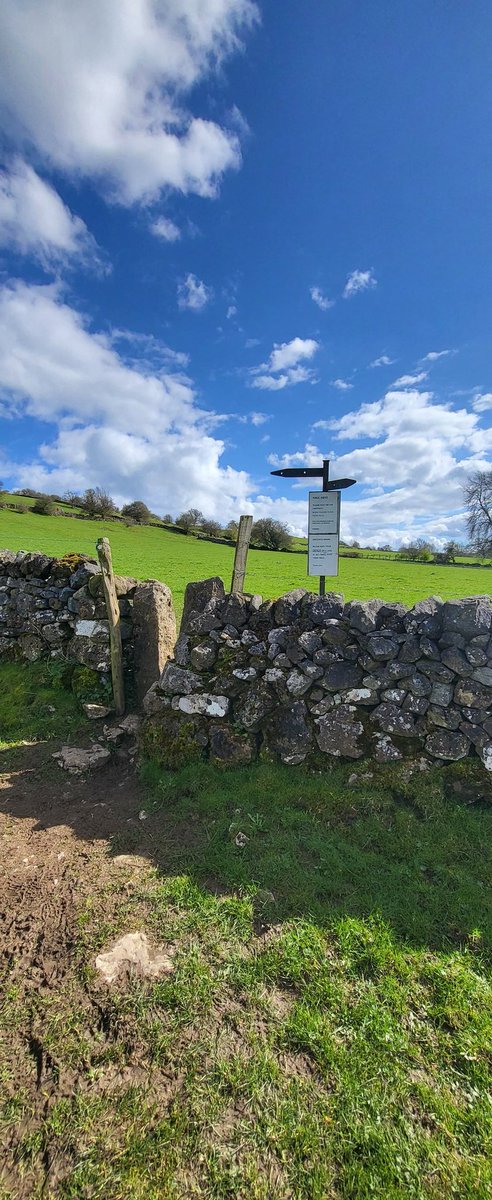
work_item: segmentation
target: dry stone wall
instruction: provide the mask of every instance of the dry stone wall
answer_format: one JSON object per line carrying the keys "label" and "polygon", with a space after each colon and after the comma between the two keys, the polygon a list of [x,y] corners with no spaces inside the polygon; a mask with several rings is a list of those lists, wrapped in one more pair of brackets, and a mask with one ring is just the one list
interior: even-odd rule
{"label": "dry stone wall", "polygon": [[249,762],[261,754],[294,765],[308,760],[322,764],[332,758],[358,759],[365,754],[382,763],[421,753],[435,761],[450,762],[478,753],[487,769],[492,769],[492,604],[489,596],[445,602],[435,596],[412,607],[376,600],[346,602],[335,592],[322,597],[298,589],[272,601],[257,596],[225,595],[222,580],[214,579],[188,586],[180,635],[172,658],[145,697],[144,746],[170,768],[200,755],[222,764]]}
{"label": "dry stone wall", "polygon": [[[110,667],[109,631],[99,563],[84,556],[72,555],[60,560],[37,553],[14,553],[4,550],[0,554],[0,661],[20,659],[34,661],[48,657],[76,664],[97,673],[103,685],[109,683]],[[170,590],[156,580],[140,584],[136,579],[116,576],[116,587],[121,617],[121,630],[127,686],[137,699],[142,699],[150,684],[161,672],[173,649],[176,637],[176,625]]]}

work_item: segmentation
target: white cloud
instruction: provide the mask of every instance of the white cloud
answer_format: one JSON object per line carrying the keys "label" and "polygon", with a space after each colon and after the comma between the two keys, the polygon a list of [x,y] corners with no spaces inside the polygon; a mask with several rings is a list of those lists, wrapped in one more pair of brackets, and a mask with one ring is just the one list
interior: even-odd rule
{"label": "white cloud", "polygon": [[[356,447],[325,453],[331,459],[331,476],[354,477],[363,489],[355,498],[352,492],[342,495],[342,534],[373,545],[388,542],[394,545],[422,534],[438,543],[450,537],[466,538],[463,505],[462,486],[471,471],[490,468],[489,457],[492,451],[492,430],[481,427],[478,413],[437,401],[431,392],[389,390],[380,400],[362,405],[337,420],[319,420],[313,428],[330,432],[338,444],[353,440]],[[280,467],[295,465],[318,465],[325,452],[309,442],[302,450],[290,454],[270,456],[272,465]],[[288,500],[290,520],[298,523],[305,520],[305,510],[295,500]],[[308,485],[300,482],[293,488]]]}
{"label": "white cloud", "polygon": [[373,289],[378,285],[372,269],[364,271],[360,270],[355,270],[348,275],[346,284],[343,293],[343,298],[347,299],[363,291]]}
{"label": "white cloud", "polygon": [[[113,344],[123,342],[135,347],[134,363],[141,370],[148,367],[150,373],[159,371],[163,364],[186,368],[189,363],[189,355],[184,352],[174,350],[154,336],[146,333],[114,328],[111,332],[111,340]],[[128,362],[128,353],[124,358]]]}
{"label": "white cloud", "polygon": [[393,364],[397,360],[391,359],[388,355],[384,354],[378,358],[374,360],[369,364],[370,368],[377,368],[383,366],[388,366]]}
{"label": "white cloud", "polygon": [[[268,456],[268,461],[275,469],[288,468],[294,466],[320,466],[323,458],[323,453],[314,444],[306,443],[304,449],[290,454],[279,455],[274,453]],[[307,483],[312,486],[312,481],[307,480]]]}
{"label": "white cloud", "polygon": [[472,403],[474,411],[480,413],[486,411],[492,408],[492,393],[479,393],[473,399]]}
{"label": "white cloud", "polygon": [[277,377],[268,375],[260,374],[254,378],[250,386],[259,389],[273,391],[283,390],[289,384],[289,377],[285,374]]}
{"label": "white cloud", "polygon": [[39,159],[75,177],[84,176],[100,181],[106,192],[123,204],[156,197],[164,188],[213,197],[224,171],[240,166],[241,157],[237,110],[231,114],[229,126],[195,116],[186,110],[184,100],[202,80],[220,68],[226,57],[242,48],[240,38],[257,21],[258,11],[252,0],[145,0],[86,0],[80,4],[66,4],[56,0],[3,0],[0,22],[0,105],[7,134],[20,145],[32,145]]}
{"label": "white cloud", "polygon": [[[154,511],[177,511],[192,504],[224,522],[244,511],[285,519],[294,530],[306,530],[307,504],[284,480],[285,496],[275,497],[256,494],[248,474],[223,464],[226,443],[210,431],[228,415],[204,412],[197,404],[193,385],[180,369],[186,364],[150,335],[120,330],[108,335],[91,329],[87,320],[67,304],[60,285],[37,286],[20,283],[0,287],[0,395],[6,416],[46,423],[46,438],[31,459],[10,465],[17,484],[54,492],[104,483],[120,503],[140,495]],[[464,534],[461,485],[472,470],[487,468],[492,445],[492,430],[481,428],[479,412],[437,401],[430,391],[392,389],[378,400],[361,405],[335,421],[316,422],[335,441],[337,456],[311,442],[292,453],[270,455],[271,466],[318,465],[325,454],[331,458],[331,476],[351,476],[359,480],[358,492],[343,494],[342,535],[373,544],[389,541],[394,544],[422,534],[437,541]],[[161,355],[159,369],[152,370],[151,359]],[[120,346],[129,347],[130,359],[117,351]],[[145,356],[138,365],[138,350]],[[169,369],[163,361],[167,351]]]}
{"label": "white cloud", "polygon": [[151,232],[157,237],[169,242],[175,242],[181,238],[181,231],[177,225],[170,219],[163,217],[159,217],[154,221],[150,227]]}
{"label": "white cloud", "polygon": [[445,356],[448,356],[452,352],[448,349],[440,351],[431,351],[420,361],[425,362],[433,362]]}
{"label": "white cloud", "polygon": [[15,249],[25,255],[31,255],[49,269],[56,269],[72,260],[86,265],[101,266],[97,245],[83,221],[77,216],[73,215],[55,190],[21,159],[17,157],[8,168],[0,172],[0,243]]}
{"label": "white cloud", "polygon": [[424,371],[412,374],[405,374],[395,380],[392,386],[396,388],[401,387],[413,387],[425,381],[428,376],[428,372]]}
{"label": "white cloud", "polygon": [[346,380],[339,378],[336,379],[331,381],[331,386],[335,388],[340,391],[344,392],[353,389],[353,384]]}
{"label": "white cloud", "polygon": [[257,427],[261,426],[271,419],[271,415],[263,412],[258,411],[254,411],[249,414],[250,418],[252,424]]}
{"label": "white cloud", "polygon": [[287,372],[277,376],[264,374],[256,375],[252,381],[251,386],[258,389],[274,391],[279,390],[283,390],[285,387],[304,382],[312,384],[317,382],[317,378],[313,370],[299,366],[289,369]]}
{"label": "white cloud", "polygon": [[319,343],[313,339],[304,339],[296,337],[287,343],[275,344],[268,361],[251,370],[253,378],[250,386],[261,389],[274,391],[303,382],[317,383],[317,377],[312,369],[302,365],[302,360],[310,360],[319,349]]}
{"label": "white cloud", "polygon": [[[330,427],[338,440],[378,439],[384,434],[391,436],[400,435],[420,439],[425,446],[433,437],[437,438],[445,445],[449,444],[456,446],[468,444],[478,428],[478,417],[464,408],[456,410],[449,403],[436,403],[431,391],[402,391],[391,388],[380,400],[363,404],[358,408],[331,422],[317,423],[317,427]],[[406,466],[409,472],[414,469],[410,461]],[[492,441],[492,430],[489,435]],[[481,432],[488,435],[489,431]]]}
{"label": "white cloud", "polygon": [[260,339],[252,337],[247,339],[246,338],[245,347],[247,349],[253,348],[260,345]]}
{"label": "white cloud", "polygon": [[103,483],[120,501],[142,496],[155,511],[173,510],[196,503],[208,514],[225,520],[243,510],[252,489],[247,473],[221,466],[225,443],[207,432],[215,416],[198,408],[191,382],[179,373],[150,374],[126,363],[117,352],[111,339],[100,332],[90,332],[86,319],[65,303],[59,286],[38,287],[20,283],[0,288],[0,392],[6,407],[6,414],[47,423],[47,437],[34,459],[17,465],[18,485],[58,491]]}
{"label": "white cloud", "polygon": [[310,294],[313,301],[322,311],[327,311],[335,305],[335,301],[328,299],[324,294],[319,287],[313,285],[310,289]]}
{"label": "white cloud", "polygon": [[275,344],[274,348],[266,365],[269,370],[274,371],[278,371],[295,366],[300,360],[312,358],[319,348],[319,343],[312,339],[303,339],[296,337],[287,343]]}
{"label": "white cloud", "polygon": [[232,304],[228,307],[226,314],[226,319],[230,319],[236,315],[237,313],[237,309],[236,305]]}
{"label": "white cloud", "polygon": [[177,293],[178,297],[178,307],[181,309],[189,309],[196,312],[200,311],[208,304],[212,297],[213,293],[208,287],[193,274],[189,273],[186,278],[178,283]]}

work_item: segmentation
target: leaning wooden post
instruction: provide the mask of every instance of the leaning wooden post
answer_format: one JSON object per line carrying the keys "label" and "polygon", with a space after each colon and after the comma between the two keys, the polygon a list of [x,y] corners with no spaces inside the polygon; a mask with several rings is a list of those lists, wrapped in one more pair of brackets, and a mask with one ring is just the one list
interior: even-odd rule
{"label": "leaning wooden post", "polygon": [[253,515],[241,515],[239,523],[231,587],[231,593],[239,593],[243,591],[246,571],[247,558],[253,522]]}
{"label": "leaning wooden post", "polygon": [[121,717],[125,710],[122,645],[119,606],[116,591],[112,562],[111,550],[109,540],[104,537],[99,539],[96,546],[102,574],[102,580],[109,625],[112,683],[115,714]]}

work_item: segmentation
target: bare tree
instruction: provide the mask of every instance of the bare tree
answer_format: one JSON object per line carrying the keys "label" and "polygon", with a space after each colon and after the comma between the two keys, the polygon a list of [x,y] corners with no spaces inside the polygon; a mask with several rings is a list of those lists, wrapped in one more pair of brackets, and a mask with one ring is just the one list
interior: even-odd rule
{"label": "bare tree", "polygon": [[471,475],[464,487],[464,497],[467,510],[467,526],[470,542],[475,552],[485,557],[492,553],[492,470],[485,472],[478,471]]}

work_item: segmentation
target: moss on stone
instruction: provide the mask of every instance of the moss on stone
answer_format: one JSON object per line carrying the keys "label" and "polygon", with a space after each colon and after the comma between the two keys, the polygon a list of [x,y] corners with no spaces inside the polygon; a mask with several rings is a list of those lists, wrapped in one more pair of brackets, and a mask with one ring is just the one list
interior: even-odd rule
{"label": "moss on stone", "polygon": [[86,703],[93,703],[110,704],[112,699],[112,693],[110,683],[102,683],[98,672],[89,667],[79,664],[74,667],[71,676],[71,687],[74,694],[81,704]]}
{"label": "moss on stone", "polygon": [[167,710],[160,714],[150,718],[145,722],[140,735],[140,748],[144,756],[152,760],[165,769],[177,770],[204,757],[203,734],[203,727],[201,723],[180,717],[175,711]]}

